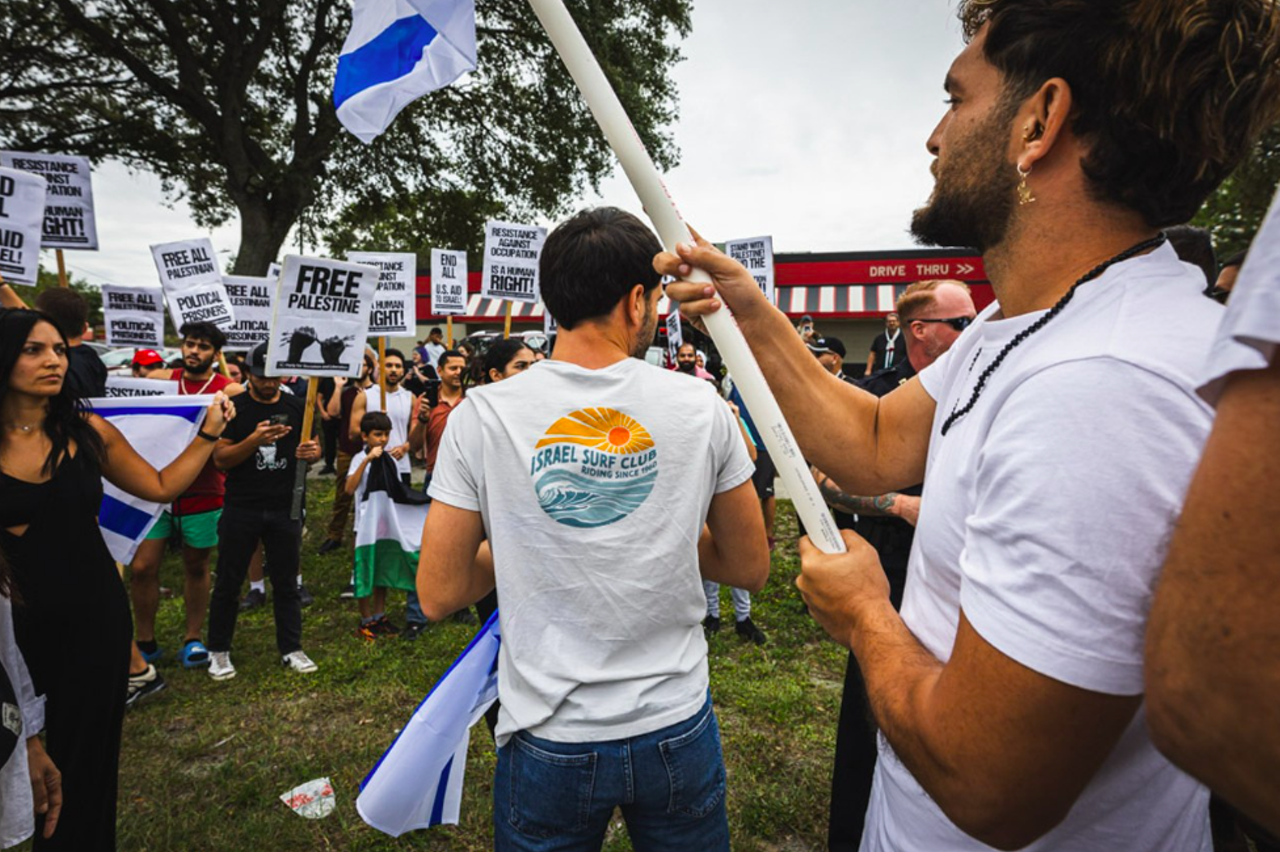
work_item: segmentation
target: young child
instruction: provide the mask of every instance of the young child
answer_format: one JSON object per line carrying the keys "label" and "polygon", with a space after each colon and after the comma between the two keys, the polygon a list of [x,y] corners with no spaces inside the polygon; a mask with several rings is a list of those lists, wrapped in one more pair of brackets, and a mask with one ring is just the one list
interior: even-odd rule
{"label": "young child", "polygon": [[[390,418],[385,412],[373,411],[363,414],[360,423],[361,437],[366,447],[352,458],[348,476],[344,485],[346,493],[354,497],[355,529],[359,527],[363,495],[367,483],[369,462],[383,454],[385,446],[389,443],[392,425]],[[357,599],[360,616],[360,624],[356,635],[372,640],[382,636],[398,634],[400,630],[385,616],[386,587],[375,587],[371,595]],[[353,585],[357,585],[353,571]]]}

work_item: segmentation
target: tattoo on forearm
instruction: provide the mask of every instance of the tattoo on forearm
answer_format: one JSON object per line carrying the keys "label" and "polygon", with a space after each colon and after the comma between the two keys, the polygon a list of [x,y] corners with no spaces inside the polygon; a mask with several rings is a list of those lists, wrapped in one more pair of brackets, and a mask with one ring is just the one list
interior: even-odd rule
{"label": "tattoo on forearm", "polygon": [[839,489],[828,477],[824,477],[818,485],[825,501],[832,507],[852,514],[886,516],[892,515],[896,499],[899,495],[893,492],[883,495],[871,497],[852,495]]}

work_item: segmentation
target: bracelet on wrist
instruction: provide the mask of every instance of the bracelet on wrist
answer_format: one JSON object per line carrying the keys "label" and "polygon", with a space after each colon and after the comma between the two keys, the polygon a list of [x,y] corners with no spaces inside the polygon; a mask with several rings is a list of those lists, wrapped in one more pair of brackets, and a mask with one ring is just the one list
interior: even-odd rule
{"label": "bracelet on wrist", "polygon": [[221,435],[212,435],[206,432],[201,428],[197,433],[198,437],[210,442],[216,442],[220,439]]}

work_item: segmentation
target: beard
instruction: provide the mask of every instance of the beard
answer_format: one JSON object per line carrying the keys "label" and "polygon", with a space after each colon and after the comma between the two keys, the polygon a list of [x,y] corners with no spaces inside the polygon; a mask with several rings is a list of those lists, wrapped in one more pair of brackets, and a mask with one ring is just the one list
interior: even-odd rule
{"label": "beard", "polygon": [[1016,168],[1005,159],[1010,116],[998,106],[989,118],[955,146],[949,156],[950,165],[945,172],[939,168],[933,193],[928,203],[913,213],[910,232],[923,245],[974,248],[983,253],[1000,244],[1006,236],[1013,216],[1018,179]]}
{"label": "beard", "polygon": [[648,349],[654,340],[657,330],[658,321],[656,301],[647,315],[638,335],[631,354],[635,358],[644,359]]}
{"label": "beard", "polygon": [[198,356],[191,356],[183,359],[184,367],[186,371],[194,375],[201,375],[209,371],[216,360],[216,356],[205,360],[200,360]]}

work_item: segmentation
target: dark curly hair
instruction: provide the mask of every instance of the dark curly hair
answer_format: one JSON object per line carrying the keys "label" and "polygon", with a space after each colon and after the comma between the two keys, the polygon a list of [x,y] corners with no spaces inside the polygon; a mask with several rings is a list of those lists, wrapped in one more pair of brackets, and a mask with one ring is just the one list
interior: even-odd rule
{"label": "dark curly hair", "polygon": [[1003,74],[1006,99],[1020,103],[1055,76],[1070,85],[1074,104],[1070,130],[1091,146],[1081,165],[1096,199],[1139,212],[1150,227],[1159,228],[1188,221],[1205,200],[1242,160],[1258,136],[1280,116],[1280,5],[1269,0],[959,0],[959,15],[968,41],[986,25],[984,56]]}
{"label": "dark curly hair", "polygon": [[[50,451],[44,462],[43,471],[51,476],[59,461],[67,451],[72,441],[76,443],[79,452],[89,452],[100,466],[105,452],[101,437],[88,421],[87,416],[91,411],[87,403],[73,396],[65,380],[59,393],[49,399],[43,430],[50,440]],[[15,309],[0,309],[0,407],[10,391],[9,378],[34,327],[40,322],[46,322],[57,331],[65,344],[66,336],[50,317],[38,311]]]}

